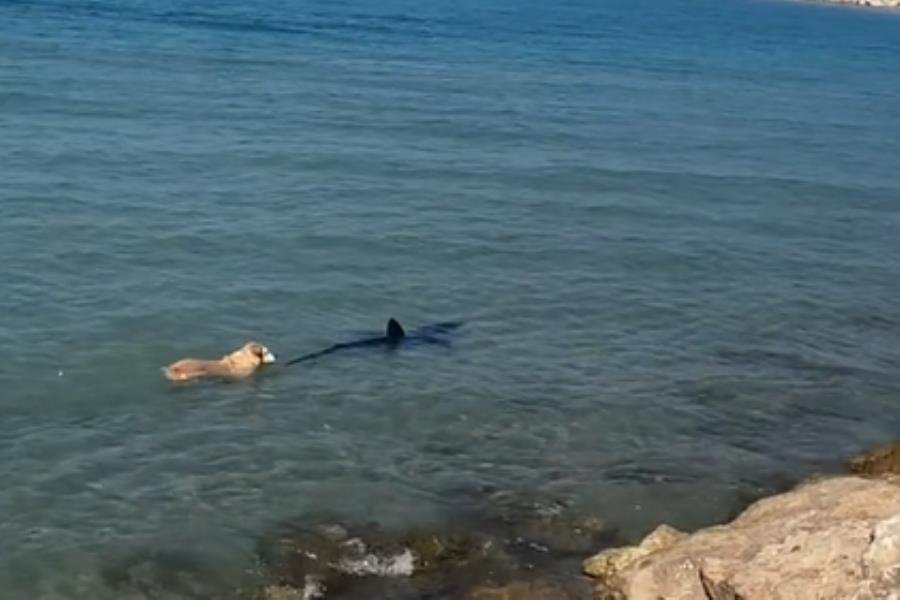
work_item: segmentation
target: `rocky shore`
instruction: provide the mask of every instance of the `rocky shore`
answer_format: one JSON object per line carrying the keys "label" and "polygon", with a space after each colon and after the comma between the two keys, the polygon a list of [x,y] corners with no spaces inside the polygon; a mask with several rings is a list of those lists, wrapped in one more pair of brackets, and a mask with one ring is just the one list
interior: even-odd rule
{"label": "rocky shore", "polygon": [[690,599],[737,600],[815,599],[820,600],[900,600],[900,443],[892,443],[856,457],[849,462],[850,475],[814,478],[788,492],[755,502],[730,523],[687,534],[662,525],[639,544],[603,551],[583,563],[584,572],[595,579],[596,600],[686,600]]}
{"label": "rocky shore", "polygon": [[626,545],[602,519],[577,513],[558,501],[509,492],[486,492],[484,507],[477,515],[440,530],[386,530],[376,523],[345,524],[335,515],[305,515],[278,525],[258,536],[253,580],[239,590],[216,583],[214,569],[178,552],[138,554],[111,565],[103,577],[120,599],[137,600],[189,598],[199,600],[364,600],[453,600],[791,600],[900,600],[900,441],[866,452],[849,461],[846,473],[811,478],[786,492],[755,501],[730,522],[688,533],[661,524],[637,545]]}

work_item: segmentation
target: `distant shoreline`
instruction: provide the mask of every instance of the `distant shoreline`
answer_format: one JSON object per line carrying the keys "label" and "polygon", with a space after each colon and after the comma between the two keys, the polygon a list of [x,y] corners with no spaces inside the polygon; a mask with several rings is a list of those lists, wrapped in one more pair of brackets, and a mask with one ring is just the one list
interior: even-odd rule
{"label": "distant shoreline", "polygon": [[868,8],[895,9],[900,9],[900,0],[821,0],[822,3],[845,5],[856,6]]}

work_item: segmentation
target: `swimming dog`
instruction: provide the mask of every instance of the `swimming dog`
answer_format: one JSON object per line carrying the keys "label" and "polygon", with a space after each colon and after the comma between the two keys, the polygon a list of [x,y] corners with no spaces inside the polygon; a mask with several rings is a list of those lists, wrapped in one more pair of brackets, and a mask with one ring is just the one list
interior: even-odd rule
{"label": "swimming dog", "polygon": [[262,344],[255,342],[248,342],[239,349],[217,360],[181,359],[163,368],[164,375],[170,380],[181,382],[206,377],[218,377],[228,379],[240,379],[250,376],[263,365],[275,362],[276,358],[274,354]]}

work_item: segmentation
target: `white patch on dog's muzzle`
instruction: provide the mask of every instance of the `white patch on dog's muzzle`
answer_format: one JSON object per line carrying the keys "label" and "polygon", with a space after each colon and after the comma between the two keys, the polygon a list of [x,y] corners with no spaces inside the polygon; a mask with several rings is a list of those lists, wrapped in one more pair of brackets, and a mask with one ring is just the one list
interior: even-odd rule
{"label": "white patch on dog's muzzle", "polygon": [[267,349],[263,352],[262,361],[264,364],[268,364],[276,362],[276,356],[270,351]]}

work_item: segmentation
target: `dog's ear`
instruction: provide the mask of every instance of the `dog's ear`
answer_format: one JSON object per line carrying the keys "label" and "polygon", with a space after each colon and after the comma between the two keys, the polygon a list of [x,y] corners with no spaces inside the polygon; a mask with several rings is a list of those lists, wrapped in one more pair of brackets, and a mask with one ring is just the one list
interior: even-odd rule
{"label": "dog's ear", "polygon": [[247,344],[247,348],[253,356],[262,359],[265,353],[265,348],[260,344],[256,342],[250,342]]}

